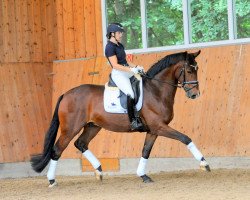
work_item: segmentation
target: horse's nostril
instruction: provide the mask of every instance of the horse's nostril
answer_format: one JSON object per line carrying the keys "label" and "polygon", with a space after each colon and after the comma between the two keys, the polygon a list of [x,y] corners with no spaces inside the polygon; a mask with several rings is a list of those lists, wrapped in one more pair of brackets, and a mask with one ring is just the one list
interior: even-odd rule
{"label": "horse's nostril", "polygon": [[198,95],[191,95],[191,99],[195,99],[197,96]]}

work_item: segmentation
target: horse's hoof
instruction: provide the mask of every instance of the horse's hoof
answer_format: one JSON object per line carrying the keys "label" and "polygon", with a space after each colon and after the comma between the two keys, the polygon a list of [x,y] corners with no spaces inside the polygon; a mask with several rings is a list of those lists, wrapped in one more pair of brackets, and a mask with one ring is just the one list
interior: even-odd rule
{"label": "horse's hoof", "polygon": [[47,187],[52,188],[56,186],[57,186],[57,182],[53,179],[54,180],[49,180],[49,186]]}
{"label": "horse's hoof", "polygon": [[201,161],[200,165],[200,169],[204,171],[211,172],[211,170],[209,164],[204,160],[205,161]]}
{"label": "horse's hoof", "polygon": [[103,180],[103,176],[102,172],[101,172],[97,170],[95,170],[95,176],[98,181],[102,181]]}
{"label": "horse's hoof", "polygon": [[209,165],[206,165],[205,168],[206,171],[211,172],[211,170]]}
{"label": "horse's hoof", "polygon": [[141,177],[144,183],[152,183],[153,181],[151,178],[146,175],[145,175],[141,176]]}

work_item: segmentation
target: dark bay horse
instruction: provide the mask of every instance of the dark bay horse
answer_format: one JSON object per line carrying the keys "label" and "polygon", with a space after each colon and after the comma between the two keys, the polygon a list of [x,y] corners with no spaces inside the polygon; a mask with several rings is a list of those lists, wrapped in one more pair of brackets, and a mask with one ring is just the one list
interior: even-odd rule
{"label": "dark bay horse", "polygon": [[[102,179],[102,173],[101,164],[88,148],[89,143],[98,133],[102,128],[116,132],[131,132],[129,120],[127,114],[113,114],[105,112],[103,102],[104,86],[85,84],[70,90],[59,97],[49,129],[45,137],[43,153],[31,157],[31,162],[33,169],[37,172],[41,172],[50,163],[47,175],[51,187],[56,186],[55,177],[55,173],[57,162],[63,152],[73,138],[83,129],[81,134],[74,144],[90,162],[95,169],[97,178]],[[158,136],[162,136],[173,139],[178,140],[187,146],[190,151],[200,163],[200,166],[203,170],[210,171],[209,166],[204,157],[192,141],[188,136],[168,126],[173,117],[173,110],[174,100],[177,88],[180,87],[184,89],[188,98],[195,99],[200,95],[197,74],[198,66],[195,59],[200,53],[200,51],[193,53],[189,53],[185,52],[168,55],[156,63],[143,75],[144,91],[144,100],[140,115],[147,128],[145,142],[143,147],[142,154],[137,171],[137,175],[141,177],[144,182],[152,182],[151,178],[146,175],[145,168],[152,148]],[[61,134],[55,144],[59,124],[61,128]]]}

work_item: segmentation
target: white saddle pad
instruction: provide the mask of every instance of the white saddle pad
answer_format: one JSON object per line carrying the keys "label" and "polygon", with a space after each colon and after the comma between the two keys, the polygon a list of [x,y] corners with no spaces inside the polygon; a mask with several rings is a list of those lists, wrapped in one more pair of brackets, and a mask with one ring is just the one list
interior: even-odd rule
{"label": "white saddle pad", "polygon": [[[127,113],[127,109],[125,109],[121,106],[120,101],[120,91],[118,87],[110,87],[109,88],[108,83],[105,84],[104,97],[104,108],[106,112],[113,113]],[[136,76],[137,79],[140,80],[140,96],[138,101],[136,105],[136,107],[138,111],[142,108],[143,98],[143,87],[142,80],[141,76]]]}

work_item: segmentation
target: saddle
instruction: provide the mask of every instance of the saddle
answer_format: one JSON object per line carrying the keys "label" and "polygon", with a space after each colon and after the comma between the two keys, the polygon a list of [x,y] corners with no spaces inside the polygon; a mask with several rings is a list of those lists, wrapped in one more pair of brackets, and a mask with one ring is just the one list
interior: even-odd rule
{"label": "saddle", "polygon": [[[134,76],[133,75],[130,79],[130,81],[134,95],[135,104],[137,104],[139,99],[140,93],[140,81]],[[117,97],[120,98],[120,102],[121,106],[125,109],[127,109],[127,95],[120,90],[120,95]],[[112,79],[111,74],[109,75],[109,79],[108,86],[111,87],[117,87],[117,86],[113,80]]]}
{"label": "saddle", "polygon": [[[110,74],[109,79],[109,81],[105,84],[104,97],[104,108],[106,112],[113,113],[127,113],[127,95],[122,92],[116,85],[112,79]],[[136,107],[138,111],[142,108],[143,96],[143,94],[142,79],[140,75],[135,75],[130,78],[131,85],[134,93]]]}

